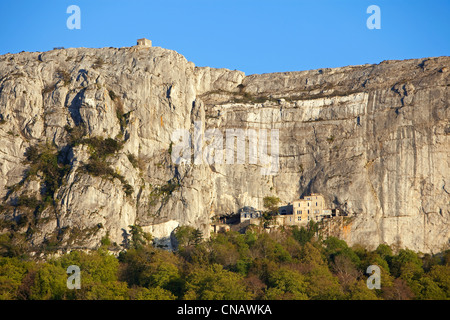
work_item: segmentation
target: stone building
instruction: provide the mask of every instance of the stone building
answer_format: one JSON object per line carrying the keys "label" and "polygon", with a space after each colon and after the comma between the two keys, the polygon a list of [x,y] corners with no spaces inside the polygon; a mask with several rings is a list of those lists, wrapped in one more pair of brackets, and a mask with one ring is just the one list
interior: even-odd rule
{"label": "stone building", "polygon": [[295,200],[289,205],[280,207],[279,214],[284,217],[283,222],[284,225],[294,225],[305,224],[311,220],[313,220],[317,222],[322,220],[325,217],[331,217],[332,213],[331,209],[326,208],[326,204],[323,195],[316,193],[312,193],[312,194],[301,199]]}
{"label": "stone building", "polygon": [[230,225],[229,225],[222,223],[214,223],[210,225],[210,231],[211,233],[228,232],[230,231]]}
{"label": "stone building", "polygon": [[142,38],[137,40],[137,44],[138,46],[151,47],[152,45],[152,44],[151,40],[144,38]]}
{"label": "stone building", "polygon": [[262,215],[262,211],[258,210],[255,209],[255,208],[247,206],[241,208],[238,213],[240,214],[240,221],[241,223],[247,220],[255,219],[256,218],[260,218]]}

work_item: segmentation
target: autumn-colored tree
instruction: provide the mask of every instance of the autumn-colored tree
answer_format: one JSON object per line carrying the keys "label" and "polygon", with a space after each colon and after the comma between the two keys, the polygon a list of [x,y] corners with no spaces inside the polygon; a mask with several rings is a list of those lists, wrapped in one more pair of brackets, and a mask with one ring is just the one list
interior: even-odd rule
{"label": "autumn-colored tree", "polygon": [[400,278],[395,278],[391,286],[386,286],[382,285],[382,293],[381,295],[383,299],[388,300],[410,300],[414,298],[414,294],[411,289],[408,285],[404,280]]}

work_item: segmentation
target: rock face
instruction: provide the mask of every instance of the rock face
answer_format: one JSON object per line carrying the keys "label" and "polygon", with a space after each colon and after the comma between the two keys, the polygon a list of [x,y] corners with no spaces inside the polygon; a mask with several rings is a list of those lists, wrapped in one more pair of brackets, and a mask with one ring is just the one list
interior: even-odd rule
{"label": "rock face", "polygon": [[[107,238],[118,245],[128,241],[129,225],[138,225],[151,232],[160,244],[170,248],[170,233],[179,225],[192,225],[209,235],[209,224],[213,215],[231,213],[246,205],[261,208],[264,196],[275,195],[286,203],[312,192],[322,193],[331,208],[340,208],[351,215],[344,225],[333,228],[335,233],[351,243],[374,247],[383,242],[424,252],[438,252],[450,244],[450,158],[449,57],[383,62],[378,64],[306,71],[245,76],[242,72],[195,66],[178,53],[157,47],[147,48],[132,47],[94,49],[78,48],[36,53],[7,54],[0,57],[0,195],[4,200],[1,209],[1,233],[9,233],[14,241],[28,243],[32,250],[46,246],[65,248],[96,248]],[[237,146],[226,134],[234,132],[238,138]],[[243,154],[239,148],[239,138],[246,142]],[[237,158],[231,164],[227,156],[235,153]],[[185,150],[180,150],[180,137],[184,138]]]}

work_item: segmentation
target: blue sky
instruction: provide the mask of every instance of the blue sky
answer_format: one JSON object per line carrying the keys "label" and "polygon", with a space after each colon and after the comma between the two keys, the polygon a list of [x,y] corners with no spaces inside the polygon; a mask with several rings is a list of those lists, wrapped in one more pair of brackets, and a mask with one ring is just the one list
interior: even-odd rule
{"label": "blue sky", "polygon": [[[380,62],[389,59],[406,59],[450,55],[450,0],[409,1],[405,0],[277,0],[173,0],[169,1],[133,0],[48,0],[42,1],[2,0],[0,4],[0,54],[28,51],[46,51],[58,46],[69,47],[122,47],[134,45],[137,38],[145,37],[153,40],[153,45],[175,50],[197,65],[243,70],[246,74],[303,70]],[[373,3],[381,8],[381,30],[369,30],[365,25],[370,15],[365,10]],[[66,13],[67,7],[74,4],[81,8],[81,30],[69,30],[65,24],[70,15]]]}

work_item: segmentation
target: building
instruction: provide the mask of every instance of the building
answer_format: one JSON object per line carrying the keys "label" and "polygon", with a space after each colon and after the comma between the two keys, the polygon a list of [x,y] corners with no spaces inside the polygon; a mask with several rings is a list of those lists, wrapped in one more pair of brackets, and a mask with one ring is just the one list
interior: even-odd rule
{"label": "building", "polygon": [[261,211],[249,206],[244,206],[246,207],[240,208],[238,212],[240,216],[240,221],[241,223],[247,220],[255,219],[256,218],[260,218],[262,215],[262,211]]}
{"label": "building", "polygon": [[225,224],[221,223],[210,224],[210,232],[214,233],[225,232],[229,232],[230,230],[230,225]]}
{"label": "building", "polygon": [[326,206],[325,198],[321,194],[313,193],[312,194],[296,200],[291,203],[279,207],[278,211],[278,215],[274,215],[270,221],[262,220],[263,212],[250,206],[246,206],[238,210],[236,214],[217,217],[215,223],[212,223],[210,231],[214,233],[221,232],[226,232],[231,230],[240,232],[247,227],[251,225],[256,225],[263,226],[263,222],[265,228],[276,228],[280,226],[287,226],[304,225],[313,220],[319,222],[326,218],[331,218],[335,216],[342,215],[338,209],[331,209]]}
{"label": "building", "polygon": [[279,214],[284,217],[284,225],[294,225],[305,224],[312,220],[317,221],[315,222],[321,221],[324,217],[328,218],[332,216],[332,210],[327,208],[325,202],[323,195],[315,193],[314,193],[301,199],[295,200],[289,205],[280,207]]}
{"label": "building", "polygon": [[289,204],[284,206],[280,206],[278,211],[280,215],[292,215],[293,213],[293,205],[289,203]]}
{"label": "building", "polygon": [[151,40],[144,38],[142,38],[137,40],[137,44],[138,46],[151,47],[152,45],[152,44]]}

